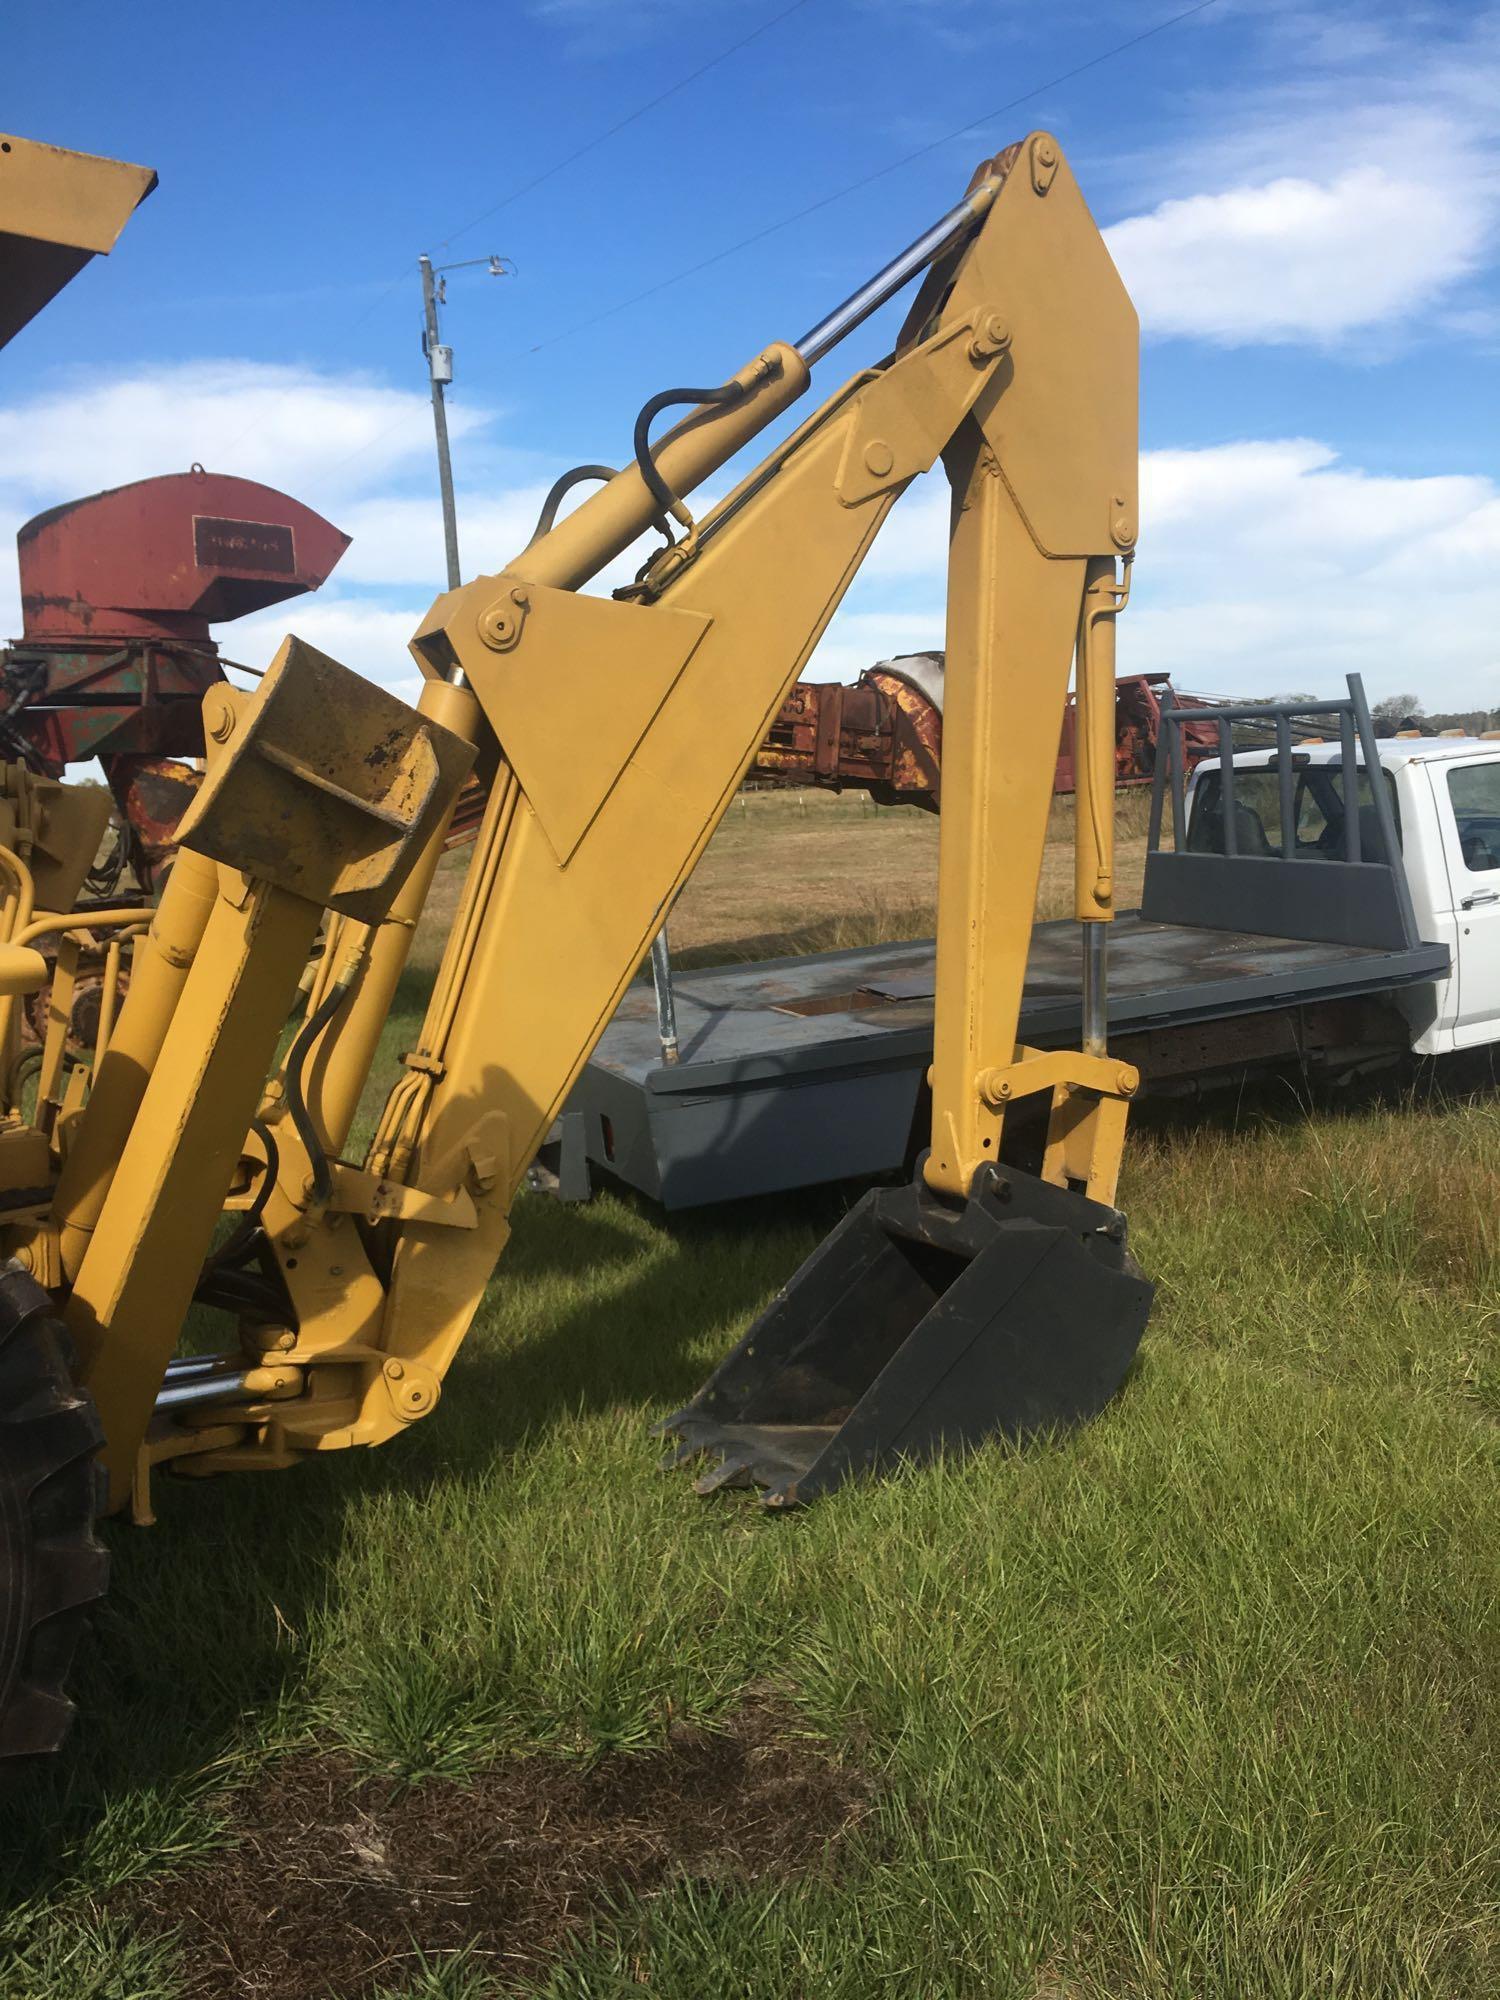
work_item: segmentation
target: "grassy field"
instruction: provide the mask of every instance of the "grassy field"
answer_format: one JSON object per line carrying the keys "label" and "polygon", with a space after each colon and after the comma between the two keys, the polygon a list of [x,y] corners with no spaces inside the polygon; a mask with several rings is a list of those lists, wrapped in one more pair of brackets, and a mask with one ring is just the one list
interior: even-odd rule
{"label": "grassy field", "polygon": [[[1499,1632],[1500,1098],[1457,1074],[1309,1113],[1289,1089],[1265,1089],[1210,1117],[1142,1116],[1122,1196],[1159,1301],[1137,1370],[1105,1418],[1055,1448],[988,1451],[771,1521],[742,1494],[705,1502],[656,1469],[648,1424],[683,1399],[851,1199],[841,1190],[671,1220],[608,1194],[581,1211],[523,1198],[514,1240],[436,1415],[395,1446],[273,1478],[162,1486],[156,1530],[112,1532],[116,1580],[79,1678],[85,1718],[67,1757],[8,1801],[0,1853],[7,1889],[0,1981],[5,2000],[487,1999],[494,1994],[664,2000],[1013,2000],[1478,2000],[1500,1989]],[[931,906],[932,825],[843,803],[753,799],[720,832],[673,925],[683,952],[862,936]],[[842,911],[846,881],[873,899]]]}

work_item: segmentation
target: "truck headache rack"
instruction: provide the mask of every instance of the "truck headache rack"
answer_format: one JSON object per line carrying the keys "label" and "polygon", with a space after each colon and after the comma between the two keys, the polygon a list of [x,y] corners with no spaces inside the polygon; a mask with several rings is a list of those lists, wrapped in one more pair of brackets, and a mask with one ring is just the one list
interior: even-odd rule
{"label": "truck headache rack", "polygon": [[[1399,830],[1360,676],[1350,673],[1346,698],[1223,707],[1213,713],[1221,745],[1218,764],[1199,764],[1189,811],[1183,729],[1205,727],[1202,709],[1166,708],[1161,714],[1162,748],[1153,786],[1141,916],[1145,921],[1396,950],[1420,945],[1410,892],[1400,861]],[[1341,746],[1338,762],[1311,759],[1295,740],[1315,721]],[[1234,758],[1261,747],[1234,740],[1236,725],[1275,733],[1264,764],[1235,767]],[[1323,824],[1316,842],[1298,842],[1298,822],[1310,781],[1323,792],[1316,804]],[[1173,846],[1164,850],[1160,839],[1169,800]],[[1273,804],[1277,839],[1268,833],[1266,804]],[[1273,799],[1261,776],[1267,771],[1278,779]]]}

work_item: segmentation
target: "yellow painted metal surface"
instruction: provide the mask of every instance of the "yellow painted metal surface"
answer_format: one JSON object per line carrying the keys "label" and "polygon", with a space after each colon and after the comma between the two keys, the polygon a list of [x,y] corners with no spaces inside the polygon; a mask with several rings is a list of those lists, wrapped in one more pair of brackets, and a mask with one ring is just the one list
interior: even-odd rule
{"label": "yellow painted metal surface", "polygon": [[1109,922],[1114,916],[1114,799],[1116,679],[1116,620],[1123,603],[1123,588],[1116,581],[1114,558],[1094,558],[1088,564],[1076,667],[1075,781],[1075,914],[1081,922]]}
{"label": "yellow painted metal surface", "polygon": [[0,945],[0,996],[11,998],[28,995],[40,991],[47,981],[47,964],[40,953],[24,945],[7,943]]}
{"label": "yellow painted metal surface", "polygon": [[[1114,562],[1134,537],[1136,319],[1055,141],[1016,148],[977,237],[926,292],[892,361],[841,388],[620,599],[575,594],[648,521],[656,506],[636,471],[624,473],[500,571],[440,597],[413,644],[429,675],[462,675],[504,753],[422,1033],[388,1105],[361,1181],[345,1175],[339,1203],[398,1182],[414,1192],[386,1226],[384,1281],[335,1207],[317,1214],[284,1169],[272,1239],[300,1318],[294,1354],[309,1370],[314,1400],[272,1413],[257,1435],[207,1455],[202,1466],[282,1462],[294,1451],[382,1438],[430,1408],[507,1235],[509,1206],[529,1163],[870,544],[903,487],[943,455],[954,489],[931,1183],[957,1197],[1000,1148],[1007,1099],[981,1087],[1011,1061],[1058,734],[1079,632],[1096,673],[1108,641],[1084,616],[1086,601],[1113,614]],[[1112,1194],[1124,1121],[1120,1066],[1050,1057],[1050,1176]],[[660,458],[682,493],[742,443],[758,410],[699,411]],[[743,372],[771,415],[784,406],[801,363],[774,347]],[[1095,915],[1111,859],[1102,833],[1080,862]]]}
{"label": "yellow painted metal surface", "polygon": [[218,866],[211,861],[184,849],[176,860],[147,933],[134,954],[130,988],[107,1051],[94,1077],[88,1112],[61,1168],[53,1205],[65,1271],[75,1276],[167,1037],[177,1005],[218,895]]}
{"label": "yellow painted metal surface", "polygon": [[219,750],[177,831],[181,845],[226,861],[259,879],[363,922],[379,922],[470,767],[473,748],[444,728],[293,636],[285,641],[252,699],[220,683],[204,697],[205,736]]}
{"label": "yellow painted metal surface", "polygon": [[157,184],[153,169],[52,146],[13,134],[0,134],[0,346],[4,346],[94,254],[109,252],[135,208]]}
{"label": "yellow painted metal surface", "polygon": [[[63,1311],[105,1427],[111,1506],[125,1504],[159,1387],[236,1170],[273,1054],[326,905],[377,924],[419,857],[430,829],[444,823],[469,764],[470,747],[347,670],[289,640],[255,697],[241,701],[216,688],[205,700],[209,766],[189,835],[208,862],[187,854],[187,874],[153,943],[168,969],[186,960],[182,983],[160,974],[139,1009],[126,1008],[102,1072],[115,1059],[116,1084],[83,1113],[77,1144],[91,1164],[72,1189],[65,1221],[82,1254]],[[206,866],[213,868],[214,898],[202,922]],[[280,1377],[273,1402],[303,1383],[299,1375]],[[105,1144],[89,1148],[93,1126],[106,1126]],[[251,1395],[263,1379],[252,1366],[243,1393]]]}
{"label": "yellow painted metal surface", "polygon": [[320,918],[319,905],[227,873],[174,1013],[171,1061],[158,1063],[148,1082],[64,1310],[84,1379],[94,1395],[106,1433],[111,1508],[123,1504],[166,1364],[174,1347],[271,1058]]}
{"label": "yellow painted metal surface", "polygon": [[90,155],[6,133],[0,137],[0,230],[12,235],[31,237],[94,253],[109,252],[136,207],[156,185],[157,177],[152,169],[101,156]]}
{"label": "yellow painted metal surface", "polygon": [[[183,1472],[286,1465],[306,1453],[380,1441],[430,1413],[508,1235],[510,1207],[526,1169],[892,507],[912,479],[942,460],[953,488],[930,1185],[957,1199],[999,1154],[1014,1099],[1049,1092],[1045,1177],[1112,1198],[1133,1075],[1101,1058],[1017,1049],[1016,1027],[1060,725],[1076,648],[1081,666],[1079,914],[1103,920],[1113,904],[1102,691],[1112,679],[1117,564],[1135,537],[1135,317],[1056,142],[1039,133],[981,170],[975,234],[929,275],[889,361],[844,383],[701,520],[674,504],[682,537],[615,599],[578,591],[656,517],[660,504],[631,465],[507,565],[439,598],[413,642],[428,682],[416,711],[291,639],[254,696],[215,688],[205,705],[210,767],[86,1107],[76,1070],[50,1231],[24,1237],[30,1255],[73,1284],[64,1304],[106,1424],[112,1504],[147,1508],[142,1467],[169,1459]],[[244,1381],[227,1400],[153,1424],[152,1407],[222,1206],[253,1202],[289,1303],[284,1324],[242,1323]],[[477,752],[491,791],[426,1017],[362,1164],[340,1158],[439,855],[453,797]],[[729,400],[690,413],[654,450],[667,485],[684,497],[803,393],[808,367],[779,342],[747,363]],[[307,950],[333,910],[293,1054],[268,1076]],[[18,858],[0,917],[14,942],[28,885]]]}

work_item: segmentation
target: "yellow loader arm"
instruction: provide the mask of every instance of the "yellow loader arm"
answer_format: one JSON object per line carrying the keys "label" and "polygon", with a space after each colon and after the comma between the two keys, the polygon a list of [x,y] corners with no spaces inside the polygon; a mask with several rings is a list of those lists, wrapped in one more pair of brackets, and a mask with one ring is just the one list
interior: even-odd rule
{"label": "yellow loader arm", "polygon": [[[1150,1305],[1112,1202],[1133,1073],[1103,1050],[1102,936],[1111,913],[1114,625],[1136,532],[1136,317],[1056,140],[1038,133],[982,165],[962,202],[895,263],[795,344],[772,343],[716,390],[667,391],[641,412],[633,463],[539,535],[504,568],[439,598],[412,644],[427,681],[413,716],[292,641],[260,695],[209,697],[210,770],[92,1098],[73,1136],[53,1210],[59,1290],[105,1424],[113,1504],[125,1504],[138,1464],[174,1459],[183,1472],[284,1465],[308,1452],[379,1441],[431,1411],[507,1238],[512,1202],[534,1155],[896,499],[941,458],[953,489],[932,1145],[916,1188],[863,1202],[674,1426],[687,1448],[718,1453],[722,1479],[759,1480],[782,1505],[899,1456],[1069,1421],[1100,1406],[1125,1374]],[[1017,1023],[1059,731],[1076,651],[1080,708],[1078,914],[1085,923],[1086,1049],[1070,1056],[1017,1047]],[[493,779],[428,1015],[361,1164],[341,1158],[437,860],[456,787],[473,755]],[[684,499],[804,393],[813,364],[901,285],[922,278],[893,354],[843,384],[700,520]],[[243,1352],[216,1363],[171,1362],[180,1319],[194,1296],[240,1309]],[[322,907],[339,911],[296,1039],[269,1087],[259,1084]],[[237,1171],[253,1213],[254,1259],[205,1264],[214,1218]],[[632,587],[605,599],[580,589],[654,522],[677,529]],[[332,705],[348,716],[342,743],[310,753]],[[690,413],[653,446],[653,417],[684,402]],[[373,722],[390,745],[387,764],[360,761]],[[292,715],[303,676],[323,693]]]}

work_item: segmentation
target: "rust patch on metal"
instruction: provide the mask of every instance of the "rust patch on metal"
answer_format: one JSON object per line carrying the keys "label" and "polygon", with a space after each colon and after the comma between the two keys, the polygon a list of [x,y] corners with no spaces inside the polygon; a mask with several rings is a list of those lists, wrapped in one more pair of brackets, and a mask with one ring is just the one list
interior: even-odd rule
{"label": "rust patch on metal", "polygon": [[866,671],[852,687],[839,683],[799,683],[790,691],[751,767],[752,778],[781,785],[810,785],[833,790],[860,789],[884,804],[911,804],[935,811],[939,806],[942,720],[933,702],[902,677],[877,668]]}
{"label": "rust patch on metal", "polygon": [[177,828],[202,783],[202,771],[179,759],[144,755],[118,755],[104,758],[105,773],[126,826],[131,864],[142,883],[148,890],[154,886],[175,853]]}

